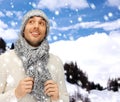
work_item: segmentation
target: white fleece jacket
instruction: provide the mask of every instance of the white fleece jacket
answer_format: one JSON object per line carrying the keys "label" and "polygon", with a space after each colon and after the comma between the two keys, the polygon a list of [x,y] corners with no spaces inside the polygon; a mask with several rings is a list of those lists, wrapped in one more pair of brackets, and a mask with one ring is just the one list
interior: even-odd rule
{"label": "white fleece jacket", "polygon": [[[37,102],[35,98],[29,94],[28,94],[22,98],[21,99],[17,99],[15,95],[15,89],[17,86],[20,80],[26,77],[25,74],[25,73],[22,62],[15,53],[14,50],[11,50],[1,55],[0,56],[0,102]],[[58,84],[59,90],[59,95],[60,97],[58,101],[52,101],[49,99],[48,98],[48,102],[69,102],[69,95],[68,95],[65,83],[64,71],[62,62],[61,61],[58,57],[52,54],[50,54],[49,63],[48,61],[47,69],[48,67],[50,74],[51,72],[52,79]],[[4,83],[6,84],[3,84]]]}

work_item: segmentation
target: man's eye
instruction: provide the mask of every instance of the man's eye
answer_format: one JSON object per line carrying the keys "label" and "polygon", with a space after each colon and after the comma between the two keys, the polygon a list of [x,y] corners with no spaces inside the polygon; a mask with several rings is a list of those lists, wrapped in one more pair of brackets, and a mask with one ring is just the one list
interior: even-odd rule
{"label": "man's eye", "polygon": [[42,21],[38,23],[41,25],[44,26],[45,24],[46,23]]}
{"label": "man's eye", "polygon": [[29,23],[32,24],[35,22],[32,20],[30,20]]}

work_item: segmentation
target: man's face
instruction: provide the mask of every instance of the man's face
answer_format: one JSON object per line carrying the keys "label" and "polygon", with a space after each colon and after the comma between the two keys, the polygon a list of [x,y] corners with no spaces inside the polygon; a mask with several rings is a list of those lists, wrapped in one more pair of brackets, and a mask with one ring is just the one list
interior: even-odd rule
{"label": "man's face", "polygon": [[27,21],[24,31],[24,37],[28,43],[32,46],[36,47],[39,46],[40,42],[45,38],[46,34],[46,21],[41,17],[37,17],[35,16],[31,18]]}

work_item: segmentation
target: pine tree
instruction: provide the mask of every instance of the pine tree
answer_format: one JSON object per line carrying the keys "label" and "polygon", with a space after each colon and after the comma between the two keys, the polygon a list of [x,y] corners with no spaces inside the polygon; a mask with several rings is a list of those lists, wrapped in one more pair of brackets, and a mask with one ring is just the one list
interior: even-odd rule
{"label": "pine tree", "polygon": [[1,37],[0,39],[0,54],[5,52],[6,50],[6,43]]}
{"label": "pine tree", "polygon": [[116,91],[118,91],[119,85],[118,81],[119,77],[118,79],[114,78],[116,79],[109,79],[108,82],[108,87],[107,85],[108,90],[111,90],[115,92]]}
{"label": "pine tree", "polygon": [[86,89],[88,91],[93,90],[91,89],[103,90],[103,88],[100,84],[96,84],[93,82],[89,82],[88,78],[86,74],[87,73],[85,73],[79,68],[78,67],[76,61],[75,64],[72,62],[69,63],[65,63],[64,66],[65,73],[66,77],[66,79],[69,83],[78,85],[79,86]]}
{"label": "pine tree", "polygon": [[87,87],[85,86],[88,85],[88,79],[86,73],[85,73],[81,70],[79,69],[81,68],[78,68],[76,61],[75,64],[72,62],[68,64],[69,63],[66,63],[64,65],[64,69],[66,73],[65,73],[67,81],[72,84],[75,84],[82,87],[83,88]]}
{"label": "pine tree", "polygon": [[13,42],[10,49],[14,49],[14,44]]}

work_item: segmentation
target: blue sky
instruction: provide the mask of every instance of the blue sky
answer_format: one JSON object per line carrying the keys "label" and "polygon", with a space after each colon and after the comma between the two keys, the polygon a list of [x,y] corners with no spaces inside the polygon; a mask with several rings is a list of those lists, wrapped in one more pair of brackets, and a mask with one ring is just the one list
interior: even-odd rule
{"label": "blue sky", "polygon": [[[50,48],[50,52],[54,53],[54,54],[59,56],[62,59],[63,63],[73,61],[77,62],[78,66],[80,66],[81,69],[88,74],[88,77],[90,81],[94,81],[96,83],[100,83],[101,85],[106,87],[108,79],[111,78],[115,78],[120,76],[120,0],[0,0],[0,37],[3,37],[4,39],[8,44],[13,42],[16,40],[19,33],[21,23],[23,15],[28,11],[32,9],[41,9],[47,14],[50,21],[51,28],[50,29],[50,33],[48,37],[48,39],[51,44]],[[115,95],[111,94],[111,90],[110,93],[102,93],[100,96],[99,91],[97,95],[93,93],[92,92],[93,96],[91,95],[94,99],[95,96],[96,98],[95,102],[101,102],[109,100],[108,102],[112,101],[110,100],[117,101],[117,96],[115,92]],[[105,95],[110,95],[109,94],[113,96],[111,97]],[[99,100],[100,98],[104,100]],[[115,96],[116,100],[114,98]]]}
{"label": "blue sky", "polygon": [[88,36],[97,33],[102,34],[100,33],[111,34],[112,31],[119,33],[120,31],[120,0],[63,0],[23,0],[25,1],[19,0],[0,0],[0,37],[4,38],[7,43],[11,43],[15,41],[19,32],[20,27],[23,15],[28,11],[32,9],[41,9],[47,14],[50,21],[51,29],[50,28],[50,33],[48,37],[49,42],[51,43],[62,40],[77,40],[78,38]]}

